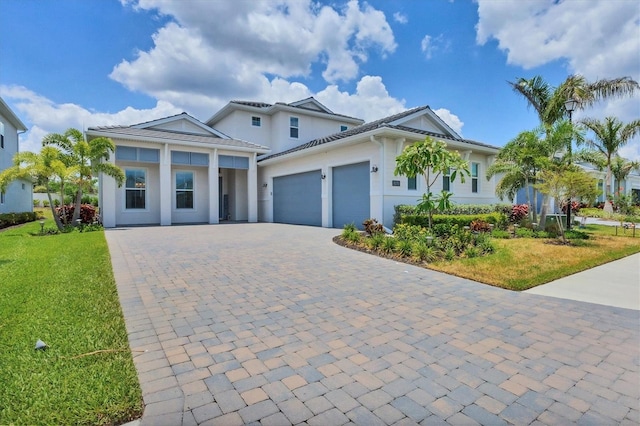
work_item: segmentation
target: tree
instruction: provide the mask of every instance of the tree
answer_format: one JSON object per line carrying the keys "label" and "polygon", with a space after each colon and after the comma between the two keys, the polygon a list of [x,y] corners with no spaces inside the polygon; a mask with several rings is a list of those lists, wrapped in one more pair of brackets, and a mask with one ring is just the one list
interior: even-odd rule
{"label": "tree", "polygon": [[64,185],[67,180],[76,173],[76,170],[67,166],[63,160],[63,156],[59,149],[52,147],[43,147],[40,153],[26,152],[18,152],[13,159],[13,166],[6,169],[0,174],[0,190],[5,191],[9,183],[18,179],[28,179],[34,182],[41,182],[46,188],[50,206],[54,220],[59,230],[63,229],[64,225],[55,210],[55,205],[51,196],[52,191],[51,184],[55,181],[59,182],[59,187],[61,191],[61,196],[64,196]]}
{"label": "tree", "polygon": [[[577,108],[580,110],[593,105],[598,101],[610,98],[632,95],[640,86],[637,82],[629,77],[624,77],[607,80],[603,79],[590,82],[580,75],[571,75],[557,87],[553,87],[540,76],[536,76],[530,79],[520,78],[513,82],[508,82],[515,92],[526,99],[529,107],[534,108],[542,125],[547,129],[551,129],[554,124],[570,116],[565,105],[566,100],[573,99],[578,102]],[[545,220],[549,197],[545,196],[541,213],[541,223]],[[568,146],[568,152],[571,154],[572,142]],[[566,159],[571,161],[572,155],[568,155]]]}
{"label": "tree", "polygon": [[606,165],[605,192],[605,200],[609,202],[612,192],[611,182],[612,170],[612,160],[617,154],[620,148],[624,146],[630,139],[640,132],[640,120],[635,120],[626,124],[614,117],[607,117],[602,121],[590,118],[581,120],[581,123],[587,128],[593,132],[595,139],[588,141],[588,145],[599,152],[604,156]]}
{"label": "tree", "polygon": [[[579,167],[574,165],[563,165],[542,170],[539,175],[540,181],[536,186],[540,191],[557,199],[572,199],[593,201],[597,195],[596,179]],[[562,221],[558,219],[557,222],[564,242],[566,242]]]}
{"label": "tree", "polygon": [[119,187],[124,183],[124,172],[118,167],[111,163],[107,162],[111,153],[115,151],[115,145],[109,138],[101,137],[86,141],[82,132],[76,129],[70,128],[63,134],[48,134],[43,140],[43,146],[52,145],[59,147],[63,153],[63,160],[68,167],[75,167],[78,173],[74,182],[77,186],[75,197],[75,207],[72,220],[75,225],[81,211],[81,203],[83,192],[91,188],[94,173],[103,173],[114,178]]}
{"label": "tree", "polygon": [[450,200],[451,194],[444,190],[437,197],[432,193],[431,188],[443,173],[450,172],[450,181],[454,182],[459,173],[460,179],[464,184],[464,176],[470,176],[469,163],[462,159],[457,151],[446,150],[446,143],[439,141],[427,136],[424,141],[418,142],[408,146],[396,160],[396,167],[393,175],[401,175],[413,178],[420,174],[424,177],[427,190],[418,205],[417,210],[428,213],[428,224],[431,229],[433,210],[445,210],[451,206]]}

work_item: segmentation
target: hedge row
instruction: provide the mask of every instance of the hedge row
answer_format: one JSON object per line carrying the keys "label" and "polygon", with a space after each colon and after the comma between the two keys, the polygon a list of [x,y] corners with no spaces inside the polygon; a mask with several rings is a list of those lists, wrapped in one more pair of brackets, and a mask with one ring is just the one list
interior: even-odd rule
{"label": "hedge row", "polygon": [[[460,227],[469,226],[473,220],[481,220],[495,225],[505,220],[504,213],[493,212],[493,213],[462,215],[433,215],[433,225],[440,224],[446,224],[451,226],[456,225]],[[428,216],[424,215],[417,215],[403,215],[401,218],[401,223],[411,225],[417,225],[423,227],[428,227]]]}
{"label": "hedge row", "polygon": [[[512,208],[512,204],[461,204],[453,206],[450,210],[442,212],[443,215],[474,215],[496,213],[504,213],[508,215],[510,214]],[[416,215],[416,205],[396,205],[394,208],[395,212],[394,217],[394,224],[403,223],[400,217],[407,215]]]}
{"label": "hedge row", "polygon": [[12,226],[34,221],[37,219],[37,213],[33,212],[23,212],[19,213],[10,213],[0,214],[0,229],[6,228]]}

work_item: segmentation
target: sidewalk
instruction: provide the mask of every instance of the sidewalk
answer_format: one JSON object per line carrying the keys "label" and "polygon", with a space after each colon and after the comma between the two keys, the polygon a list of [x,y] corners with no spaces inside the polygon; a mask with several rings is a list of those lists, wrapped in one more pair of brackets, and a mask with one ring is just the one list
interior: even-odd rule
{"label": "sidewalk", "polygon": [[640,253],[627,257],[541,285],[525,291],[525,293],[542,295],[630,309],[640,310]]}

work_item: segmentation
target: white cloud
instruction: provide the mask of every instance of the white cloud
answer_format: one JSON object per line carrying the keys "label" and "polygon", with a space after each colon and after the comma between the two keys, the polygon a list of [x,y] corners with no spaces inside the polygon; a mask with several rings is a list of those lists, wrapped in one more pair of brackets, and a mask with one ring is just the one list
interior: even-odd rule
{"label": "white cloud", "polygon": [[429,35],[425,35],[421,42],[421,50],[425,55],[425,59],[431,59],[434,53],[438,51],[447,51],[450,46],[450,42],[444,38],[444,34],[441,34],[435,38]]}
{"label": "white cloud", "polygon": [[115,113],[103,113],[90,111],[78,105],[70,103],[57,104],[45,97],[37,94],[22,86],[10,86],[0,85],[0,94],[15,110],[29,128],[28,132],[21,135],[20,144],[20,150],[39,152],[42,139],[47,133],[61,133],[71,127],[84,130],[88,127],[104,125],[127,125],[159,118],[181,112],[182,111],[166,101],[158,101],[155,107],[150,109],[136,109],[129,107]]}
{"label": "white cloud", "polygon": [[462,122],[458,116],[452,113],[447,109],[442,108],[432,111],[437,114],[445,123],[459,135],[462,136],[462,127],[464,126],[464,122]]}
{"label": "white cloud", "polygon": [[[176,20],[159,29],[153,37],[154,47],[148,51],[140,51],[132,61],[124,60],[114,68],[110,77],[132,90],[138,91],[178,104],[194,96],[222,99],[254,97],[274,76],[279,78],[304,77],[310,75],[312,64],[318,62],[325,65],[321,76],[328,82],[349,81],[357,78],[361,64],[367,61],[370,52],[375,50],[384,56],[395,51],[396,45],[393,34],[384,14],[367,4],[352,0],[340,9],[319,5],[309,0],[276,0],[255,2],[251,0],[190,2],[188,8],[182,3],[169,0],[121,1],[138,9],[155,10]],[[194,99],[193,104],[201,103]]]}
{"label": "white cloud", "polygon": [[[568,74],[583,74],[588,80],[607,79],[628,76],[640,82],[640,10],[636,0],[590,0],[587,5],[584,1],[524,0],[477,0],[478,5],[477,42],[482,45],[493,39],[497,40],[499,48],[507,52],[507,63],[531,69],[559,60],[567,62]],[[640,116],[640,93],[626,99],[610,99],[578,115],[601,119],[612,114],[626,123]],[[640,159],[640,138],[636,137],[622,151],[631,158]]]}
{"label": "white cloud", "polygon": [[335,112],[363,119],[367,122],[371,121],[401,112],[407,109],[405,106],[405,100],[400,100],[390,96],[380,76],[365,76],[357,83],[355,94],[350,94],[346,92],[341,92],[335,84],[329,86],[315,95],[316,99]]}
{"label": "white cloud", "polygon": [[401,24],[406,24],[408,23],[408,19],[406,15],[399,12],[395,12],[393,15],[394,21]]}

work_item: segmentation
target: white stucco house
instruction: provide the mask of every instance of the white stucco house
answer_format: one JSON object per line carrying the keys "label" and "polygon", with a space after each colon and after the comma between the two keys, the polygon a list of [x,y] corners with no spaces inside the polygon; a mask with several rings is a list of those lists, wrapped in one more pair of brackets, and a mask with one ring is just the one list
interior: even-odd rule
{"label": "white stucco house", "polygon": [[450,149],[459,151],[470,164],[473,176],[465,182],[450,182],[446,175],[433,190],[449,189],[456,203],[496,203],[495,179],[487,181],[485,171],[495,158],[500,148],[460,137],[426,105],[368,123],[356,118],[334,113],[312,97],[290,104],[231,101],[203,124],[185,113],[138,125],[89,128],[88,137],[106,136],[114,140],[117,148],[113,161],[127,173],[127,184],[118,189],[110,177],[101,177],[101,211],[105,227],[136,224],[217,223],[222,220],[278,222],[340,228],[349,222],[359,225],[367,218],[375,218],[388,227],[392,225],[395,204],[416,204],[424,191],[424,180],[394,176],[395,159],[407,145],[423,140],[427,135],[446,142]]}
{"label": "white stucco house", "polygon": [[[13,158],[15,154],[19,152],[19,141],[18,134],[24,132],[28,129],[24,124],[8,106],[1,97],[0,99],[0,171],[7,169],[13,165]],[[32,193],[32,182],[28,180],[16,180],[10,184],[5,192],[0,192],[0,213],[19,212],[29,212],[33,211]]]}

